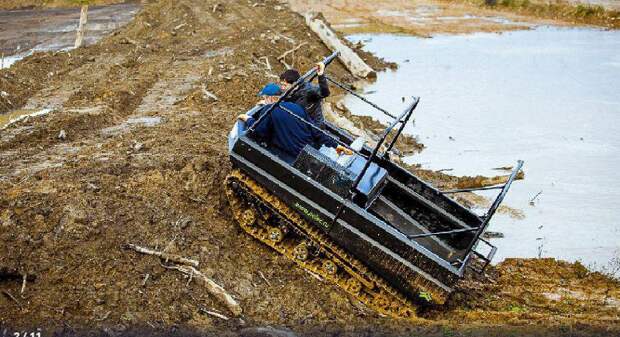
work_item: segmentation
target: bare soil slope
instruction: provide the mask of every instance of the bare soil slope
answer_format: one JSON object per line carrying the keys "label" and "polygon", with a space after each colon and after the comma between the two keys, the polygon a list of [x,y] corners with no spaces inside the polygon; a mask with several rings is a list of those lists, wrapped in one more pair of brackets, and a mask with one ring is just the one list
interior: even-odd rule
{"label": "bare soil slope", "polygon": [[[309,45],[295,53],[294,65],[305,70],[329,51],[307,30],[301,18],[278,2],[165,0],[147,5],[131,24],[95,45],[70,52],[36,54],[0,72],[0,89],[15,98],[12,106],[55,107],[53,113],[14,124],[0,133],[0,327],[53,329],[70,333],[92,331],[135,333],[141,331],[210,331],[217,335],[257,333],[247,327],[271,325],[287,326],[304,335],[410,335],[417,332],[431,335],[491,333],[502,336],[506,331],[529,332],[540,335],[589,335],[619,333],[619,283],[576,266],[551,260],[508,261],[491,271],[487,280],[469,280],[448,307],[423,309],[424,319],[415,322],[397,321],[377,316],[331,285],[321,282],[242,233],[232,220],[221,185],[230,168],[226,152],[226,135],[236,115],[255,103],[257,90],[285,68],[275,58],[305,41]],[[223,320],[207,314],[206,310],[230,314],[198,283],[164,267],[158,259],[122,249],[129,242],[199,259],[202,270],[238,298],[244,310],[242,319]],[[352,79],[337,62],[329,70],[343,81]],[[382,63],[366,54],[365,58],[379,70]]]}

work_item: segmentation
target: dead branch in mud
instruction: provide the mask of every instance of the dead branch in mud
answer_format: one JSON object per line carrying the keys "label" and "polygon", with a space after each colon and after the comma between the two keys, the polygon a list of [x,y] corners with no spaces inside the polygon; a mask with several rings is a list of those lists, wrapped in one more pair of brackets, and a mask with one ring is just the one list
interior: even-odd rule
{"label": "dead branch in mud", "polygon": [[23,274],[22,279],[22,284],[20,292],[20,294],[23,294],[25,292],[27,280],[27,274]]}
{"label": "dead branch in mud", "polygon": [[275,34],[280,37],[286,40],[292,44],[294,44],[297,42],[294,39],[280,33],[276,32]]}
{"label": "dead branch in mud", "polygon": [[294,64],[294,53],[293,55],[293,59],[291,63],[291,65],[287,64],[285,59],[289,54],[293,53],[299,49],[303,46],[307,44],[307,42],[303,42],[301,43],[295,47],[289,50],[288,50],[279,56],[278,55],[277,60],[281,62],[288,69],[292,68]]}
{"label": "dead branch in mud", "polygon": [[[269,60],[267,56],[263,56],[261,57],[256,59],[257,61],[262,63],[266,66],[267,69],[270,73],[272,70],[272,68],[270,64]],[[265,60],[263,63],[263,58]]]}
{"label": "dead branch in mud", "polygon": [[212,295],[225,305],[234,315],[236,317],[242,314],[242,309],[237,301],[222,287],[195,268],[190,266],[182,266],[164,266],[165,268],[172,269],[182,272],[190,277],[190,281],[195,277],[196,277],[203,282],[206,288],[208,293]]}
{"label": "dead branch in mud", "polygon": [[153,250],[132,244],[127,244],[126,247],[140,253],[144,254],[157,256],[166,261],[171,261],[182,265],[167,266],[162,264],[163,268],[177,270],[189,276],[187,286],[193,280],[195,276],[203,282],[207,290],[207,292],[215,297],[224,304],[235,316],[239,316],[243,312],[237,301],[219,285],[194,267],[198,267],[199,262],[195,260],[190,259],[177,255]]}
{"label": "dead branch in mud", "polygon": [[105,320],[109,317],[112,312],[113,311],[107,311],[103,316],[97,319],[94,320],[100,322]]}
{"label": "dead branch in mud", "polygon": [[204,309],[205,308],[201,308],[200,310],[205,313],[212,316],[225,320],[229,320],[230,319],[226,316],[217,312]]}
{"label": "dead branch in mud", "polygon": [[267,285],[271,287],[271,284],[261,271],[258,271],[258,272],[261,277],[266,283]]}
{"label": "dead branch in mud", "polygon": [[6,290],[2,290],[2,293],[7,297],[12,300],[20,307],[21,307],[21,303],[8,291]]}
{"label": "dead branch in mud", "polygon": [[202,85],[202,87],[201,87],[204,98],[207,99],[211,98],[212,100],[217,101],[219,100],[218,97],[206,89],[206,85]]}
{"label": "dead branch in mud", "polygon": [[132,244],[127,244],[126,247],[140,253],[144,254],[157,256],[166,261],[170,261],[175,262],[181,264],[189,265],[194,267],[198,267],[199,263],[197,260],[195,260],[176,255],[153,250]]}

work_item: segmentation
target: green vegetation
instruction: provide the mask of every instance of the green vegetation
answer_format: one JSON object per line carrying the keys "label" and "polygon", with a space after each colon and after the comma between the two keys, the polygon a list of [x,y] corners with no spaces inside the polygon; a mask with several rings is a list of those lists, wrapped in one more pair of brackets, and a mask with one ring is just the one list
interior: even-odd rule
{"label": "green vegetation", "polygon": [[524,313],[528,311],[523,307],[521,307],[516,305],[512,305],[508,308],[508,312],[509,311],[513,313]]}
{"label": "green vegetation", "polygon": [[419,295],[420,298],[426,300],[428,302],[432,302],[432,297],[430,293],[426,292],[420,292]]}
{"label": "green vegetation", "polygon": [[576,261],[574,264],[575,276],[580,279],[582,279],[586,277],[590,274],[590,272],[580,261]]}

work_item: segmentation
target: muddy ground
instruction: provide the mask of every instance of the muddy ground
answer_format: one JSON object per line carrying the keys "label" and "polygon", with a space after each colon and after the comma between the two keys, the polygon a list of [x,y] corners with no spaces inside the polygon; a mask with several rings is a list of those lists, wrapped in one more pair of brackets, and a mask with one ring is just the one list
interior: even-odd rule
{"label": "muddy ground", "polygon": [[477,32],[498,32],[527,29],[539,25],[558,25],[562,26],[591,25],[607,28],[620,28],[620,12],[613,9],[605,9],[601,7],[581,6],[561,1],[545,1],[513,0],[495,1],[495,5],[490,6],[483,0],[420,0],[416,1],[388,0],[365,1],[361,0],[290,0],[292,8],[300,12],[321,12],[337,30],[347,34],[358,33],[402,33],[427,37],[437,34],[465,34]]}
{"label": "muddy ground", "polygon": [[[77,7],[81,6],[80,1],[70,0],[2,0],[0,3],[0,9],[3,10],[28,9],[53,8],[64,8]],[[124,3],[139,3],[141,0],[90,0],[88,2],[90,6],[106,5]]]}
{"label": "muddy ground", "polygon": [[[38,53],[0,72],[0,89],[9,95],[11,106],[2,100],[1,113],[21,107],[40,108],[51,106],[55,110],[45,116],[28,118],[0,131],[0,329],[7,336],[13,331],[42,331],[45,337],[54,331],[66,334],[139,334],[290,335],[378,336],[387,335],[475,336],[480,334],[502,336],[511,334],[582,336],[618,335],[620,331],[620,283],[601,274],[589,272],[584,266],[545,259],[507,261],[489,270],[486,277],[468,279],[445,307],[421,309],[420,318],[412,322],[380,317],[336,288],[313,277],[241,232],[232,220],[221,182],[231,169],[226,152],[226,135],[236,116],[255,103],[258,89],[285,68],[275,58],[304,41],[309,47],[295,53],[294,65],[305,70],[329,51],[305,27],[302,18],[277,1],[213,1],[165,0],[147,4],[133,22],[94,45],[69,52]],[[241,318],[222,319],[206,313],[213,310],[230,317],[225,307],[205,292],[202,285],[173,270],[166,269],[158,259],[122,248],[130,242],[198,259],[201,271],[215,280],[239,300],[244,312]],[[337,62],[328,70],[341,81],[352,81],[352,76]],[[387,65],[369,55],[363,55],[376,70]],[[427,172],[425,177],[438,185],[440,176]]]}
{"label": "muddy ground", "polygon": [[[42,9],[24,9],[17,11],[0,11],[0,31],[4,32],[0,36],[0,53],[6,57],[14,55],[23,55],[32,50],[62,50],[73,47],[76,39],[76,30],[80,16],[80,8],[58,8],[41,10]],[[87,45],[91,44],[127,23],[135,14],[139,8],[139,4],[131,3],[103,6],[90,6],[88,13],[88,22],[83,43]]]}

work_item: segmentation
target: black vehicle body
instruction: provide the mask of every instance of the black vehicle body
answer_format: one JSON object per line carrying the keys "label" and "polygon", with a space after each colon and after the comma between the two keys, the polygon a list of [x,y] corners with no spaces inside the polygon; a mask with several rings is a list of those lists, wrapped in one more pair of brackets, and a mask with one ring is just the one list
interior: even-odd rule
{"label": "black vehicle body", "polygon": [[[486,216],[478,216],[389,159],[388,154],[420,100],[414,99],[412,105],[387,128],[382,138],[374,148],[364,147],[353,155],[354,165],[343,167],[325,158],[315,149],[307,147],[292,166],[271,152],[269,147],[256,141],[243,122],[237,121],[228,138],[230,158],[234,167],[243,171],[325,233],[337,244],[358,259],[408,297],[415,299],[423,292],[432,296],[433,302],[442,303],[465,272],[474,255],[483,261],[482,269],[491,261],[496,249],[480,237],[521,166],[521,161]],[[327,122],[324,131],[341,144],[348,145],[354,141],[353,136]],[[379,153],[391,130],[399,130],[383,153]],[[490,247],[487,254],[477,253],[477,247],[482,242]],[[346,171],[349,181],[341,185],[342,179],[334,170]],[[246,113],[254,116],[261,108],[257,105]]]}

